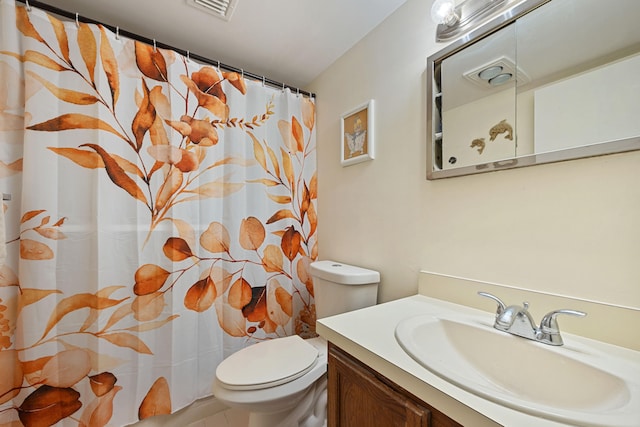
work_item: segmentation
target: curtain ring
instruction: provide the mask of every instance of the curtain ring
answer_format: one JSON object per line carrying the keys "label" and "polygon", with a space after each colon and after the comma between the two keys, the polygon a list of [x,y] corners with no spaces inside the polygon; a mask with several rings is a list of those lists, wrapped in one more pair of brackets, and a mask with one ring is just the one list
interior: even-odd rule
{"label": "curtain ring", "polygon": [[156,41],[157,40],[153,39],[153,52],[155,53],[157,52],[157,48]]}
{"label": "curtain ring", "polygon": [[282,92],[285,92],[285,83],[282,83]]}
{"label": "curtain ring", "polygon": [[186,52],[186,58],[188,62],[190,59],[190,52],[188,49]]}
{"label": "curtain ring", "polygon": [[297,96],[299,99],[300,95],[300,90],[301,89],[297,88]]}
{"label": "curtain ring", "polygon": [[120,40],[119,32],[119,28],[120,27],[116,26],[116,30],[115,35],[116,40]]}
{"label": "curtain ring", "polygon": [[75,22],[77,27],[81,26],[80,25],[79,20],[79,13],[76,12],[75,15]]}
{"label": "curtain ring", "polygon": [[244,71],[245,70],[241,69],[241,78],[244,79]]}
{"label": "curtain ring", "polygon": [[221,72],[220,67],[220,62],[218,59],[217,64],[217,71],[220,72]]}
{"label": "curtain ring", "polygon": [[265,80],[266,80],[264,75],[262,78],[262,86],[265,87]]}
{"label": "curtain ring", "polygon": [[32,8],[31,7],[28,0],[25,0],[26,11],[31,12]]}

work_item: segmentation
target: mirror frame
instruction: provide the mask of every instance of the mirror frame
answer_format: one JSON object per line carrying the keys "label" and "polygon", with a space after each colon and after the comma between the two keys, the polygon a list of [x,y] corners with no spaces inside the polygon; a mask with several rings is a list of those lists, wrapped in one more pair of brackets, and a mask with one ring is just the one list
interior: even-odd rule
{"label": "mirror frame", "polygon": [[514,22],[522,16],[553,0],[524,0],[515,5],[510,1],[494,16],[476,28],[427,58],[427,179],[431,180],[489,172],[591,157],[640,150],[640,136],[636,137],[537,154],[533,154],[469,166],[447,169],[438,169],[435,164],[436,134],[434,126],[435,122],[435,107],[434,79],[437,65],[445,59],[506,26]]}

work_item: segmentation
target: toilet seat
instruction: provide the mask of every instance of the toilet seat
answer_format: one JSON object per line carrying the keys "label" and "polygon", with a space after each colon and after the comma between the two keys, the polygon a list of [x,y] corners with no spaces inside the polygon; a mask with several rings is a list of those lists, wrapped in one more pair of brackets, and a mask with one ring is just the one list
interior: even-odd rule
{"label": "toilet seat", "polygon": [[304,375],[314,368],[317,363],[319,354],[318,349],[298,336],[292,336],[265,341],[245,348],[235,353],[219,364],[216,370],[216,376],[221,385],[230,390],[258,390],[276,386],[290,382]]}

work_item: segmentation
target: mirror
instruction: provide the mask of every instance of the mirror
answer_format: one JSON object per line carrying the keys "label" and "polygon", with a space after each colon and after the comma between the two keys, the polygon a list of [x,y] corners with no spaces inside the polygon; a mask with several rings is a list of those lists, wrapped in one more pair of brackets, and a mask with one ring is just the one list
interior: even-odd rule
{"label": "mirror", "polygon": [[428,123],[429,135],[427,179],[437,179],[640,149],[640,26],[636,22],[640,14],[640,2],[636,0],[619,0],[612,2],[597,0],[526,0],[512,6],[469,34],[428,58]]}

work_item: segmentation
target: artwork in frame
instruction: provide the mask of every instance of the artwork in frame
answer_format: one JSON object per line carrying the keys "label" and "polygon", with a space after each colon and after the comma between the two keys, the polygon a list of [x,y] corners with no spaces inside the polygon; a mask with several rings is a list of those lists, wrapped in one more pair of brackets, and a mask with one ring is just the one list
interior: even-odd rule
{"label": "artwork in frame", "polygon": [[343,167],[374,159],[374,99],[369,101],[343,114],[341,118],[341,163]]}

